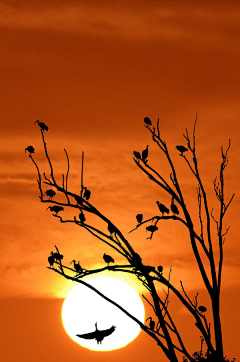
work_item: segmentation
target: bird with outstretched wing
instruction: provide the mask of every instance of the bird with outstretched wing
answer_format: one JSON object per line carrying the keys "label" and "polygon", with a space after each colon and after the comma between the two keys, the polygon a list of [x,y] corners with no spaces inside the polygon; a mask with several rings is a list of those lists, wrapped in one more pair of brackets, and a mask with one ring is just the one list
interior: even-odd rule
{"label": "bird with outstretched wing", "polygon": [[102,340],[106,337],[110,335],[115,331],[116,327],[114,326],[111,327],[111,328],[104,330],[98,330],[97,325],[97,323],[95,323],[96,330],[93,332],[88,333],[79,335],[80,334],[75,335],[79,337],[79,338],[90,339],[96,339],[97,343],[102,343]]}

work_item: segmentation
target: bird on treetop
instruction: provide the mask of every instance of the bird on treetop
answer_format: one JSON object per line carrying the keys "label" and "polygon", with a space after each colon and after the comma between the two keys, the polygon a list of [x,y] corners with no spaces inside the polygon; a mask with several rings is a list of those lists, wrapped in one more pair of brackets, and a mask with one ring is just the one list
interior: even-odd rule
{"label": "bird on treetop", "polygon": [[27,150],[28,151],[30,155],[31,154],[34,153],[35,150],[33,146],[27,146],[29,147],[25,148],[25,154]]}
{"label": "bird on treetop", "polygon": [[46,210],[50,209],[50,211],[55,212],[57,215],[59,211],[63,211],[64,209],[64,208],[60,206],[55,205],[53,206],[49,206]]}
{"label": "bird on treetop", "polygon": [[169,214],[169,209],[163,204],[162,204],[158,201],[156,201],[157,204],[159,209],[162,214],[162,216],[164,216],[164,212],[165,213]]}
{"label": "bird on treetop", "polygon": [[56,194],[57,193],[53,190],[51,189],[49,189],[43,194],[48,196],[51,201],[53,196],[54,197]]}
{"label": "bird on treetop", "polygon": [[171,212],[172,210],[173,214],[178,215],[179,213],[179,211],[177,207],[174,203],[174,198],[172,198],[171,207],[170,205],[171,209]]}
{"label": "bird on treetop", "polygon": [[109,267],[109,263],[112,263],[110,262],[114,263],[114,259],[109,255],[108,256],[105,252],[103,256],[104,261],[108,264]]}
{"label": "bird on treetop", "polygon": [[141,155],[140,152],[136,151],[133,151],[134,157],[137,159],[141,159]]}
{"label": "bird on treetop", "polygon": [[207,308],[204,306],[200,306],[199,305],[198,310],[203,313],[207,311]]}
{"label": "bird on treetop", "polygon": [[148,157],[148,147],[150,146],[147,145],[146,149],[142,151],[142,161],[145,162],[146,162],[146,161]]}
{"label": "bird on treetop", "polygon": [[187,147],[181,145],[177,145],[176,148],[181,154],[182,157],[183,155],[183,153],[189,150],[186,148]]}
{"label": "bird on treetop", "polygon": [[137,213],[136,218],[139,224],[141,224],[143,220],[143,214],[138,214]]}
{"label": "bird on treetop", "polygon": [[144,119],[144,123],[148,126],[152,125],[152,123],[149,117],[145,117]]}
{"label": "bird on treetop", "polygon": [[146,227],[146,231],[149,231],[153,233],[154,232],[158,230],[158,227],[155,225],[150,225]]}
{"label": "bird on treetop", "polygon": [[84,213],[83,214],[82,209],[79,215],[79,218],[81,223],[84,223],[86,220]]}
{"label": "bird on treetop", "polygon": [[41,122],[40,123],[38,119],[34,124],[38,123],[38,124],[41,129],[41,130],[45,131],[44,130],[48,131],[49,127],[48,126],[47,127],[45,123]]}

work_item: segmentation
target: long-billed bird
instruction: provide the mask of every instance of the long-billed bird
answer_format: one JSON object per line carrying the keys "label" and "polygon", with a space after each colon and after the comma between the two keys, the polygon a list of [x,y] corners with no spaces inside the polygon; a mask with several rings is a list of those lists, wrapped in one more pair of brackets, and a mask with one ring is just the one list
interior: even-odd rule
{"label": "long-billed bird", "polygon": [[56,192],[54,190],[50,189],[49,189],[43,194],[49,197],[49,200],[52,200],[52,196],[53,198],[56,194]]}
{"label": "long-billed bird", "polygon": [[150,225],[146,227],[146,231],[149,231],[153,233],[154,232],[158,230],[158,227],[155,225]]}
{"label": "long-billed bird", "polygon": [[29,154],[33,154],[35,150],[33,146],[27,146],[29,147],[25,148],[25,154],[27,150],[29,153]]}
{"label": "long-billed bird", "polygon": [[183,153],[189,150],[186,148],[187,147],[181,145],[177,145],[176,148],[181,154],[182,157],[183,155]]}
{"label": "long-billed bird", "polygon": [[179,213],[179,211],[177,207],[174,203],[174,198],[172,198],[171,204],[170,208],[171,206],[171,212],[172,210],[173,214],[178,215]]}
{"label": "long-billed bird", "polygon": [[103,256],[104,261],[108,264],[109,267],[109,263],[112,263],[110,262],[114,263],[114,259],[109,255],[108,256],[105,252]]}
{"label": "long-billed bird", "polygon": [[141,155],[140,152],[136,151],[133,151],[133,154],[136,159],[141,159]]}
{"label": "long-billed bird", "polygon": [[96,330],[93,332],[85,334],[80,334],[82,335],[77,334],[76,336],[80,337],[78,338],[91,339],[95,339],[97,342],[97,344],[101,344],[104,338],[110,335],[115,331],[116,327],[114,326],[111,327],[111,328],[103,330],[98,330],[97,326],[97,322],[96,321],[95,326]]}
{"label": "long-billed bird", "polygon": [[80,222],[83,223],[86,221],[86,218],[83,212],[82,213],[82,209],[79,215]]}
{"label": "long-billed bird", "polygon": [[163,204],[158,201],[156,201],[157,204],[159,209],[162,214],[162,216],[164,216],[164,212],[165,213],[169,214],[169,209]]}
{"label": "long-billed bird", "polygon": [[52,206],[49,206],[46,210],[50,209],[50,211],[55,212],[57,214],[59,214],[57,213],[64,210],[64,208],[63,207],[56,205]]}
{"label": "long-billed bird", "polygon": [[55,259],[53,255],[51,255],[48,257],[48,261],[50,265],[50,267],[52,267],[54,263]]}
{"label": "long-billed bird", "polygon": [[146,150],[145,148],[142,152],[142,161],[145,162],[146,162],[146,161],[148,157],[148,147],[149,147],[147,144]]}
{"label": "long-billed bird", "polygon": [[77,273],[82,273],[83,271],[83,270],[80,264],[79,265],[79,260],[77,264],[76,261],[77,260],[73,260],[70,264],[74,263],[74,268]]}
{"label": "long-billed bird", "polygon": [[143,220],[143,214],[137,214],[136,217],[138,224],[141,224]]}
{"label": "long-billed bird", "polygon": [[64,256],[58,252],[52,253],[54,252],[51,252],[51,256],[57,261],[61,261],[62,260]]}
{"label": "long-billed bird", "polygon": [[145,117],[144,119],[144,123],[148,126],[152,125],[152,123],[149,117]]}
{"label": "long-billed bird", "polygon": [[38,119],[34,124],[38,123],[38,124],[41,129],[41,130],[45,131],[44,130],[48,131],[49,127],[48,126],[47,127],[45,123],[41,122],[40,123]]}
{"label": "long-billed bird", "polygon": [[198,309],[201,313],[205,313],[207,310],[208,309],[204,306],[199,306]]}
{"label": "long-billed bird", "polygon": [[146,319],[146,323],[148,319],[149,321],[150,319],[149,326],[152,331],[153,329],[154,331],[155,325],[155,323],[152,319],[152,317],[150,317]]}

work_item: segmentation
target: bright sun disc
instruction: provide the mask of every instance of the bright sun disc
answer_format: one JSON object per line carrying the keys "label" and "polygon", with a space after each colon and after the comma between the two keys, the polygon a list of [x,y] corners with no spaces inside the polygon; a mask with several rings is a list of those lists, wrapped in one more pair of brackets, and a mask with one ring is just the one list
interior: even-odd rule
{"label": "bright sun disc", "polygon": [[[104,299],[92,290],[81,284],[77,284],[68,294],[63,304],[62,311],[62,319],[64,327],[68,335],[77,343],[86,348],[97,351],[107,351],[122,348],[131,342],[137,337],[141,330],[139,325],[118,308]],[[145,319],[145,313],[142,301],[135,289],[121,280],[109,277],[99,277],[90,279],[86,282],[94,287],[106,296],[117,303],[143,323]],[[104,330],[114,326],[116,327],[115,331],[110,335],[104,338],[102,343],[97,344],[96,339],[85,339],[75,336],[78,334],[84,334],[94,332],[96,321],[98,330]]]}

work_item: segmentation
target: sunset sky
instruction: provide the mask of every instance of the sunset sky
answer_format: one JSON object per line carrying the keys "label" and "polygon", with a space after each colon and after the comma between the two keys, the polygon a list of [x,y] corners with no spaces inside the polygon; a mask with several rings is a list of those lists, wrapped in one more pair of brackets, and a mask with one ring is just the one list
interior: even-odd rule
{"label": "sunset sky", "polygon": [[[66,334],[61,323],[61,308],[63,301],[73,284],[47,269],[47,257],[57,244],[67,263],[76,258],[87,269],[104,266],[103,252],[111,254],[117,262],[124,262],[117,254],[77,226],[59,223],[39,200],[36,169],[24,151],[31,144],[35,149],[34,157],[42,172],[50,173],[45,161],[40,130],[34,123],[37,119],[47,124],[50,130],[44,135],[59,183],[67,168],[64,147],[68,152],[70,163],[69,190],[76,193],[80,191],[81,154],[85,151],[84,184],[92,191],[91,202],[119,228],[148,265],[163,265],[167,275],[172,264],[172,281],[179,290],[181,279],[192,298],[199,291],[199,300],[209,306],[185,228],[175,223],[161,223],[161,228],[153,240],[147,240],[145,226],[128,236],[128,232],[136,226],[136,214],[143,213],[145,219],[158,214],[157,200],[169,206],[171,200],[138,169],[133,160],[133,151],[142,151],[149,144],[149,163],[168,179],[169,167],[143,124],[143,118],[147,116],[155,123],[159,117],[161,134],[167,144],[181,182],[187,204],[197,218],[196,182],[175,147],[180,144],[187,145],[183,135],[187,127],[191,134],[197,111],[197,154],[203,181],[209,194],[209,203],[217,215],[218,205],[215,199],[212,182],[219,171],[221,159],[221,145],[226,150],[229,138],[232,140],[225,180],[227,201],[235,191],[235,198],[226,216],[225,228],[231,225],[224,247],[224,264],[222,286],[221,312],[226,355],[240,359],[239,332],[240,319],[238,307],[240,303],[239,260],[240,255],[238,226],[240,211],[239,183],[240,175],[240,104],[240,49],[239,42],[240,6],[238,1],[154,1],[106,1],[2,0],[0,6],[0,75],[1,103],[0,182],[1,194],[0,223],[1,253],[0,257],[1,279],[0,297],[2,361],[6,362],[55,361],[79,360],[107,362],[128,360],[142,362],[149,358],[163,362],[167,359],[149,336],[142,334],[126,348],[111,352],[91,352],[77,345]],[[190,329],[194,328],[193,321],[173,298],[170,303],[183,334],[187,337]],[[198,334],[191,341],[194,351],[201,347]]]}

